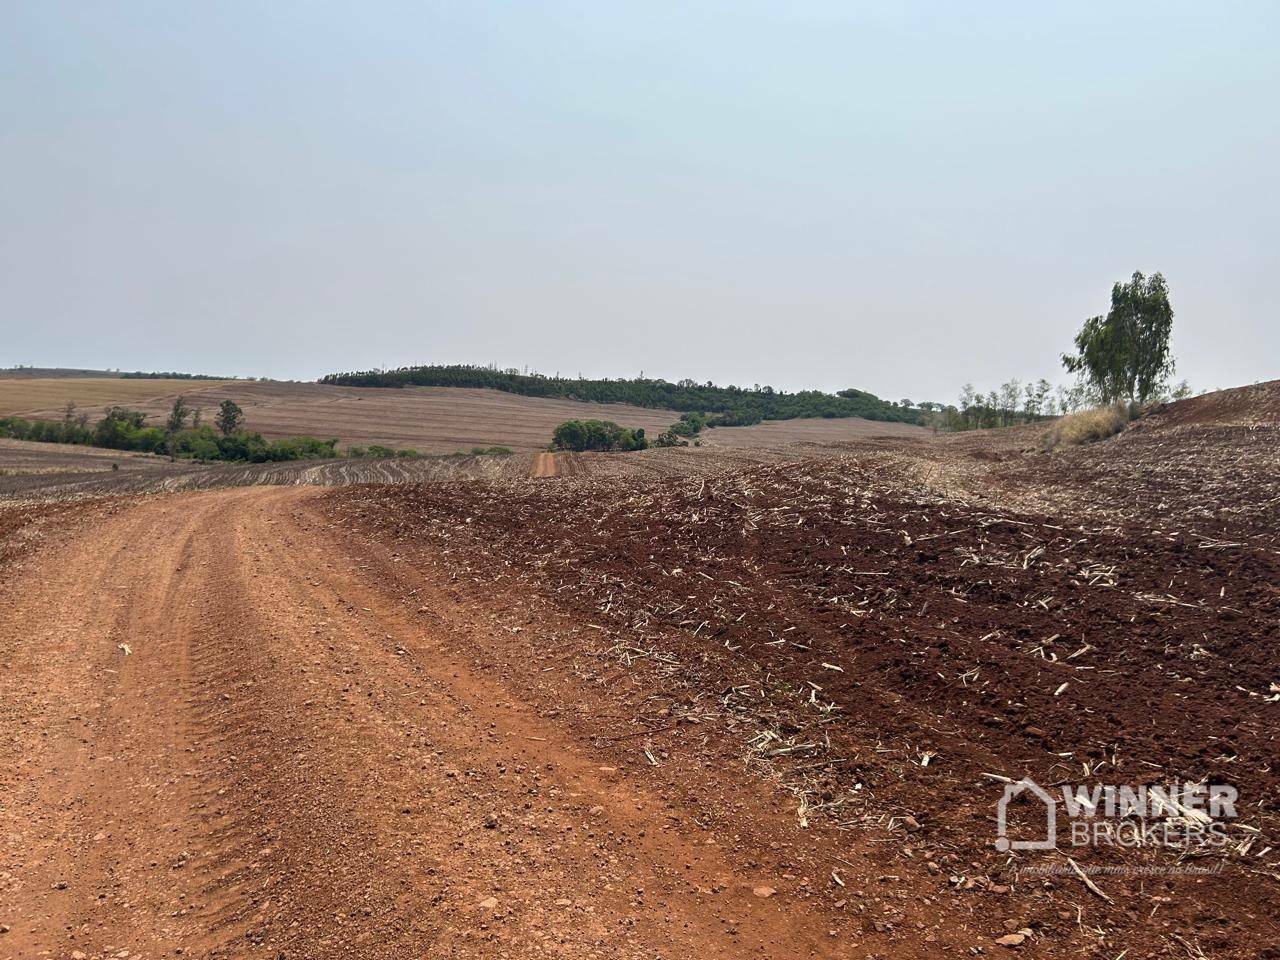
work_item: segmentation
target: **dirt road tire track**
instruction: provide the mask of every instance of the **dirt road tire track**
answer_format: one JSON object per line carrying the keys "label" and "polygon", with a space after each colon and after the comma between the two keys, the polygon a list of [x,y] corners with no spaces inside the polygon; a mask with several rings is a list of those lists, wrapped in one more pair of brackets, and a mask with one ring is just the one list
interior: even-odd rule
{"label": "dirt road tire track", "polygon": [[530,475],[534,478],[546,478],[558,476],[560,472],[556,453],[542,452],[535,454]]}
{"label": "dirt road tire track", "polygon": [[651,793],[492,679],[475,672],[444,608],[410,611],[366,582],[356,563],[308,523],[309,488],[249,488],[149,499],[50,551],[0,591],[3,736],[16,760],[0,769],[0,923],[6,924],[0,955],[18,958],[107,955],[225,957],[595,956],[600,957],[841,956],[827,917],[804,901],[755,895],[752,850],[729,852],[694,825],[697,815]]}

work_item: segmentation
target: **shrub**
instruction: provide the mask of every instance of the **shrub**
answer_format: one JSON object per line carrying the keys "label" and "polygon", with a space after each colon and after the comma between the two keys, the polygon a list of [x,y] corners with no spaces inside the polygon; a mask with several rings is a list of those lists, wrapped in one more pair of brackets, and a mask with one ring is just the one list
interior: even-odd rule
{"label": "shrub", "polygon": [[1044,436],[1043,449],[1052,450],[1060,446],[1078,445],[1096,442],[1118,434],[1123,430],[1131,418],[1129,405],[1118,404],[1081,411],[1062,417],[1053,424]]}
{"label": "shrub", "polygon": [[630,429],[623,428],[616,447],[623,451],[633,451],[647,449],[649,445],[643,428]]}
{"label": "shrub", "polygon": [[220,451],[223,460],[262,462],[267,459],[268,444],[258,433],[239,431],[227,436],[221,436],[216,441]]}
{"label": "shrub", "polygon": [[700,412],[690,412],[682,415],[680,419],[671,426],[670,431],[679,436],[688,437],[696,436],[702,429],[708,425],[708,418]]}
{"label": "shrub", "polygon": [[190,454],[194,459],[205,462],[220,459],[220,449],[216,441],[202,436],[192,441],[189,447]]}
{"label": "shrub", "polygon": [[570,420],[562,423],[555,428],[552,445],[556,449],[581,452],[586,451],[638,450],[647,448],[648,442],[643,429],[624,428],[611,421],[587,420]]}
{"label": "shrub", "polygon": [[157,427],[150,427],[139,430],[132,434],[132,445],[128,448],[153,453],[158,452],[163,448],[165,441],[164,431]]}
{"label": "shrub", "polygon": [[322,440],[312,437],[291,437],[271,442],[268,446],[265,459],[272,461],[282,461],[308,459],[322,459],[336,457],[337,438]]}
{"label": "shrub", "polygon": [[[90,429],[81,418],[64,418],[63,422],[36,420],[30,421],[15,417],[0,417],[0,437],[55,443],[91,445],[105,448],[167,454],[206,461],[215,460],[261,462],[335,457],[337,440],[308,437],[294,437],[268,442],[258,434],[239,430],[227,435],[216,432],[210,425],[195,425],[172,431],[144,426],[144,413],[120,407],[109,407],[99,422]],[[186,413],[184,420],[192,419]]]}
{"label": "shrub", "polygon": [[680,446],[689,446],[689,441],[680,437],[674,430],[669,429],[658,435],[653,446],[662,448]]}
{"label": "shrub", "polygon": [[142,412],[129,410],[114,405],[106,410],[103,419],[96,424],[93,433],[93,442],[96,446],[119,449],[133,449],[137,434],[142,430],[145,416]]}

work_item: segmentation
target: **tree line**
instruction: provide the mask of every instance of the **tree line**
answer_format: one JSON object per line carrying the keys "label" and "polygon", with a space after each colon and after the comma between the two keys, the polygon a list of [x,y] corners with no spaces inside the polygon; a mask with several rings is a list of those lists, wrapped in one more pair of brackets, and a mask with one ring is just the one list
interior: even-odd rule
{"label": "tree line", "polygon": [[173,371],[162,372],[158,371],[139,371],[123,372],[117,374],[120,379],[173,379],[203,381],[239,379],[241,378],[204,374],[197,374]]}
{"label": "tree line", "polygon": [[337,440],[302,436],[267,441],[258,433],[244,429],[244,414],[240,407],[231,400],[223,401],[212,425],[202,422],[202,411],[192,406],[180,395],[174,401],[162,426],[148,426],[143,412],[119,406],[106,407],[103,417],[90,426],[88,414],[78,412],[74,403],[68,402],[61,421],[28,420],[17,417],[0,417],[0,437],[48,443],[75,444],[149,453],[203,461],[271,462],[335,457]]}
{"label": "tree line", "polygon": [[849,388],[833,394],[812,390],[787,393],[768,386],[722,386],[685,379],[676,382],[640,377],[633,379],[600,379],[568,378],[472,365],[425,365],[382,370],[329,374],[319,382],[345,386],[382,387],[430,386],[488,388],[525,396],[580,400],[601,403],[624,403],[645,407],[716,415],[716,426],[750,425],[764,419],[827,418],[860,417],[873,420],[921,423],[920,410],[885,401],[868,392]]}

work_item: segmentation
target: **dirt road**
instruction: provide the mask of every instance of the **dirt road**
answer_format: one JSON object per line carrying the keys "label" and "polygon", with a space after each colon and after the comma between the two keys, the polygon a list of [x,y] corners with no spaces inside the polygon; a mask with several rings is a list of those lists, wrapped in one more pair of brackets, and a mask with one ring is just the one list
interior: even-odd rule
{"label": "dirt road", "polygon": [[7,759],[0,767],[0,957],[200,957],[801,957],[846,955],[849,945],[820,904],[783,892],[769,851],[698,826],[699,811],[657,793],[514,691],[471,659],[468,631],[487,628],[452,607],[447,591],[424,581],[393,596],[364,561],[346,554],[314,510],[313,489],[257,487],[151,498],[90,525],[65,543],[47,549],[0,588],[0,729]]}
{"label": "dirt road", "polygon": [[542,452],[535,454],[530,475],[535,478],[557,477],[560,473],[556,453]]}

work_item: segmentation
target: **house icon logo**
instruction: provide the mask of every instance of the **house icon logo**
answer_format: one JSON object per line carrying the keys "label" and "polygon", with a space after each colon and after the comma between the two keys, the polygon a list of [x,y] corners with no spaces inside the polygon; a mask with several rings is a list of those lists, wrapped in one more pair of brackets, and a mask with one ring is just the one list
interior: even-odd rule
{"label": "house icon logo", "polygon": [[[1056,826],[1057,802],[1051,794],[1030,778],[1025,778],[1019,782],[1007,784],[997,807],[997,838],[994,845],[998,851],[1005,852],[1012,850],[1044,850],[1055,849],[1057,844],[1057,831]],[[1028,840],[1010,839],[1007,835],[1007,808],[1011,800],[1029,792],[1043,804],[1045,811],[1045,833],[1043,839]]]}

